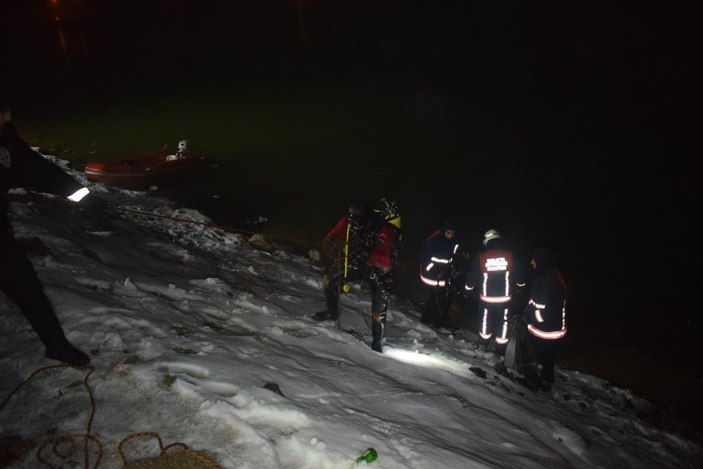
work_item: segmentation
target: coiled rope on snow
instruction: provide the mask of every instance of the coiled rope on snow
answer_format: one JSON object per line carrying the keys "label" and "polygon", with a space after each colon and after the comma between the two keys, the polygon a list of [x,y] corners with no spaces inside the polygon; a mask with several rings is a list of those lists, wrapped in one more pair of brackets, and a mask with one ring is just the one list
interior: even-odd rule
{"label": "coiled rope on snow", "polygon": [[[192,450],[182,443],[174,443],[165,446],[157,432],[136,432],[122,439],[118,446],[118,454],[125,468],[142,468],[165,469],[169,468],[208,469],[225,469],[214,460],[201,452]],[[90,469],[90,450],[89,441],[95,444],[96,459],[92,469],[98,469],[103,456],[103,446],[99,439],[92,435],[92,426],[96,411],[94,396],[88,381],[95,369],[91,366],[83,367],[65,364],[60,364],[43,367],[36,370],[18,384],[0,403],[1,412],[13,396],[24,386],[30,382],[39,374],[46,371],[59,368],[75,368],[87,371],[82,383],[88,394],[91,408],[85,433],[81,434],[65,435],[56,436],[45,441],[36,451],[36,458],[39,463],[51,469],[55,467],[46,460],[44,455],[46,448],[51,447],[53,455],[62,461],[66,461],[76,453],[78,446],[76,442],[76,438],[82,438],[83,464],[84,469]],[[160,453],[157,457],[141,459],[129,464],[122,448],[128,441],[146,436],[156,438],[159,446]],[[170,448],[177,448],[177,450],[169,452]]]}

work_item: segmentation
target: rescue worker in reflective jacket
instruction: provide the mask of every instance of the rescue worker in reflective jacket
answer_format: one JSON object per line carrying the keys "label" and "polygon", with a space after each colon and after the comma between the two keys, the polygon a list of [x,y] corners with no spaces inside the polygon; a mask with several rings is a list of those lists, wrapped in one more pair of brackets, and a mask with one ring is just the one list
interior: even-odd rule
{"label": "rescue worker in reflective jacket", "polygon": [[332,265],[323,280],[327,309],[312,316],[317,320],[337,320],[339,316],[339,305],[340,291],[349,292],[349,282],[366,281],[372,290],[372,349],[382,354],[382,342],[386,321],[387,308],[389,304],[394,262],[393,255],[394,227],[372,210],[366,202],[356,202],[349,207],[348,214],[341,218],[323,240],[323,249],[326,254],[339,260],[336,265]]}
{"label": "rescue worker in reflective jacket", "polygon": [[419,277],[422,283],[430,287],[430,293],[422,313],[421,322],[439,328],[448,323],[448,312],[454,299],[455,293],[452,283],[459,273],[454,267],[454,258],[459,249],[456,227],[452,222],[448,221],[427,237],[424,242],[420,254],[420,264]]}
{"label": "rescue worker in reflective jacket", "polygon": [[33,150],[18,134],[11,121],[12,116],[9,107],[0,98],[0,290],[13,302],[18,306],[46,348],[45,354],[49,358],[80,366],[88,365],[90,360],[88,356],[69,342],[65,336],[63,329],[32,265],[15,238],[8,219],[9,203],[6,195],[9,189],[19,187],[66,197],[82,206],[88,206],[92,209],[106,207],[105,203],[93,195],[89,195],[89,191],[59,167]]}
{"label": "rescue worker in reflective jacket", "polygon": [[509,321],[511,314],[511,304],[516,290],[523,288],[525,284],[523,271],[515,260],[512,251],[506,247],[498,231],[491,229],[484,234],[483,243],[484,249],[480,254],[474,257],[470,271],[467,276],[465,286],[466,292],[477,297],[480,321],[478,333],[481,339],[486,342],[488,348],[499,354],[503,354],[509,337]]}
{"label": "rescue worker in reflective jacket", "polygon": [[533,389],[538,389],[549,392],[554,381],[554,368],[558,350],[558,346],[566,334],[566,310],[567,288],[565,280],[556,266],[553,252],[547,248],[539,248],[534,251],[531,262],[533,269],[530,298],[523,311],[522,320],[527,326],[529,341],[536,354],[537,363],[542,368],[533,370],[526,375],[527,386]]}

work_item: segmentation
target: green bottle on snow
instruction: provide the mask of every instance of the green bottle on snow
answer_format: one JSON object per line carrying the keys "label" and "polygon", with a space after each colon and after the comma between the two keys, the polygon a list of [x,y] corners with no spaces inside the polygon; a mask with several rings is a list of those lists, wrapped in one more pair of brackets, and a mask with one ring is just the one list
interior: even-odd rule
{"label": "green bottle on snow", "polygon": [[375,449],[373,448],[368,448],[365,452],[356,459],[355,462],[358,463],[365,461],[365,462],[370,463],[376,460],[377,458],[377,453]]}

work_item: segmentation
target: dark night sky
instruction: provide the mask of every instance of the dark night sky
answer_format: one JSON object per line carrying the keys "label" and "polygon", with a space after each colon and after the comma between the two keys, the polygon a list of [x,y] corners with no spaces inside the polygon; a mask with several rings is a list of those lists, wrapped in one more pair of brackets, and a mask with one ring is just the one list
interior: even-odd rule
{"label": "dark night sky", "polygon": [[[205,11],[199,1],[65,1],[67,40],[73,41],[71,24],[81,22],[81,34],[91,37],[90,47],[64,56],[41,44],[41,34],[52,36],[46,43],[54,44],[55,29],[45,27],[48,19],[45,1],[6,1],[15,14],[2,14],[3,78],[12,84],[17,106],[27,111],[52,105],[70,108],[82,100],[118,99],[140,88],[209,89],[225,85],[244,89],[264,83],[285,93],[301,88],[345,81],[351,89],[414,95],[407,106],[408,118],[433,130],[441,158],[434,158],[439,178],[434,193],[443,191],[442,185],[484,187],[497,170],[520,182],[510,188],[522,204],[516,217],[531,217],[546,207],[585,230],[605,259],[615,256],[650,259],[652,269],[632,268],[632,274],[655,290],[665,268],[680,272],[701,261],[696,225],[703,175],[696,128],[701,121],[701,61],[697,41],[701,31],[701,6],[696,2],[527,2],[459,1],[426,2],[386,1],[210,1]],[[677,245],[691,246],[690,256],[667,255],[673,230]],[[700,280],[680,278],[680,284],[701,289]],[[556,196],[566,203],[549,205]],[[482,151],[478,156],[467,154],[467,149]],[[634,252],[620,254],[613,246]],[[613,240],[610,246],[597,238]]]}

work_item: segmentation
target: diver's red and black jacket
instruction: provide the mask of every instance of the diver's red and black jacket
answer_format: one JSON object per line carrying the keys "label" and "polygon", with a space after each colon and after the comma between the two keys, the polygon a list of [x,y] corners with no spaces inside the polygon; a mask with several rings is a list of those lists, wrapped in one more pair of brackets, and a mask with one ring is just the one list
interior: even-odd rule
{"label": "diver's red and black jacket", "polygon": [[566,310],[567,288],[564,278],[556,267],[550,267],[532,278],[531,297],[523,313],[523,318],[527,323],[528,331],[536,337],[547,340],[555,340],[563,338],[566,334]]}
{"label": "diver's red and black jacket", "polygon": [[434,232],[425,239],[420,255],[419,279],[425,284],[431,286],[446,287],[449,280],[454,256],[458,250],[460,244],[453,238],[448,238],[444,236],[443,231],[441,229]]}
{"label": "diver's red and black jacket", "polygon": [[465,290],[477,293],[479,301],[492,304],[502,304],[510,302],[517,287],[522,288],[526,283],[523,278],[522,269],[516,265],[512,252],[504,248],[495,240],[490,242],[486,249],[473,259],[471,269],[466,281]]}
{"label": "diver's red and black jacket", "polygon": [[331,239],[338,239],[343,250],[346,242],[348,246],[347,259],[354,268],[361,269],[371,267],[379,269],[383,274],[392,270],[394,264],[393,253],[393,247],[395,234],[394,227],[379,216],[374,215],[366,226],[356,230],[350,227],[347,215],[342,217],[325,237],[325,243]]}

